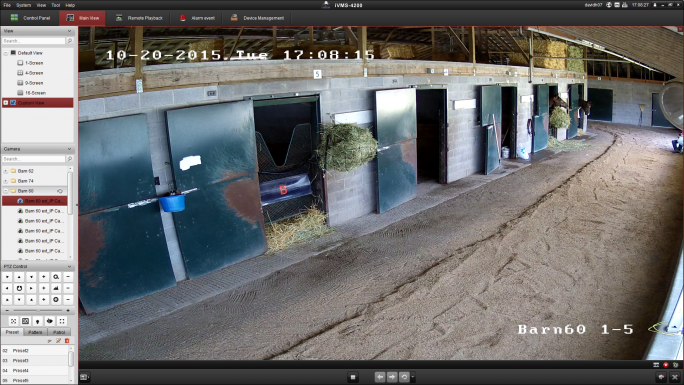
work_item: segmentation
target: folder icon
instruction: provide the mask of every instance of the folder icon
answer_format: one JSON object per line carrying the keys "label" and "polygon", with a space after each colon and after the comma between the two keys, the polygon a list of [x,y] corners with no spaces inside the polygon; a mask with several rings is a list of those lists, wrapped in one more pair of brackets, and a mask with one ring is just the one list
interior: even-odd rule
{"label": "folder icon", "polygon": [[16,169],[14,168],[13,168],[9,171],[12,173],[16,173]]}
{"label": "folder icon", "polygon": [[10,180],[11,183],[16,183],[16,179],[13,178],[11,179]]}
{"label": "folder icon", "polygon": [[13,188],[9,191],[12,193],[16,193],[16,189]]}

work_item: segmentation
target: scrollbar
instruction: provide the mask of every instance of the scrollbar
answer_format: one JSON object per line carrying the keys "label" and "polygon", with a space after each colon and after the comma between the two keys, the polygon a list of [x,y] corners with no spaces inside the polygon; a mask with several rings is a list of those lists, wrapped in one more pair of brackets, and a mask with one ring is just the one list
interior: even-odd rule
{"label": "scrollbar", "polygon": [[73,190],[73,172],[68,172],[67,187],[67,211],[68,215],[73,215],[73,206],[72,202]]}

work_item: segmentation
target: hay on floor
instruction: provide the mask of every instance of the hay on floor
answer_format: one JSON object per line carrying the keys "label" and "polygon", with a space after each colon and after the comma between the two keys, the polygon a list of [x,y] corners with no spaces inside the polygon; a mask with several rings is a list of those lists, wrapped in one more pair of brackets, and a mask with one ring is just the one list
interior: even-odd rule
{"label": "hay on floor", "polygon": [[549,148],[561,151],[577,151],[588,147],[590,146],[583,141],[571,140],[558,141],[556,138],[550,136],[548,140],[548,146]]}
{"label": "hay on floor", "polygon": [[310,208],[304,213],[292,218],[282,221],[273,223],[266,225],[266,235],[268,246],[268,254],[286,249],[296,244],[308,242],[333,232],[326,224],[327,215],[314,206]]}

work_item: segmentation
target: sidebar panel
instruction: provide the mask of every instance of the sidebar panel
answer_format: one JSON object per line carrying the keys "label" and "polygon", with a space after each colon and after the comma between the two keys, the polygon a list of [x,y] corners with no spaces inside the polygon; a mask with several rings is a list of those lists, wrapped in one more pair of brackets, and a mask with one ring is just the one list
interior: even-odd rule
{"label": "sidebar panel", "polygon": [[78,93],[78,28],[51,26],[2,26],[0,48],[2,52],[0,100],[1,183],[0,222],[2,292],[0,314],[2,344],[1,357],[2,365],[0,383],[73,384],[78,383],[78,293],[77,206],[78,154]]}

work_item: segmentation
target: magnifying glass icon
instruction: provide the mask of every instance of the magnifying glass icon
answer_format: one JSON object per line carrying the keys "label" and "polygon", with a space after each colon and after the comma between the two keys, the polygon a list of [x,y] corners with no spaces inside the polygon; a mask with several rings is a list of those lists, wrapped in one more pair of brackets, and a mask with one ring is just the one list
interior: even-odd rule
{"label": "magnifying glass icon", "polygon": [[72,156],[68,156],[67,159],[67,161],[72,161],[73,159],[73,157]]}
{"label": "magnifying glass icon", "polygon": [[74,40],[72,38],[67,38],[67,43],[70,43]]}

